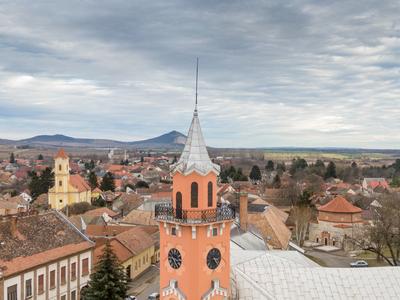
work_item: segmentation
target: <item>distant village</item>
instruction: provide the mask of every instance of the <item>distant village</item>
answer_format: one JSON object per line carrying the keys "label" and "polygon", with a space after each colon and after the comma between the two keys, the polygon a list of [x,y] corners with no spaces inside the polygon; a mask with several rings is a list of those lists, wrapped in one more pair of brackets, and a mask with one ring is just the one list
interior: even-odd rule
{"label": "distant village", "polygon": [[[34,159],[10,153],[10,158],[0,162],[0,295],[23,295],[23,298],[76,300],[87,284],[91,270],[108,239],[132,284],[133,291],[142,277],[156,276],[160,255],[160,231],[155,216],[155,205],[172,202],[172,180],[169,167],[178,161],[180,154],[162,153],[143,151],[110,150],[106,157],[86,156],[82,159],[61,148],[49,155],[38,154]],[[236,216],[231,232],[231,243],[240,250],[292,250],[323,266],[335,266],[318,253],[337,253],[345,259],[369,259],[372,265],[385,266],[398,264],[400,249],[398,237],[382,237],[396,232],[398,224],[394,224],[385,232],[386,221],[381,217],[390,218],[390,210],[399,205],[400,177],[400,159],[394,159],[386,166],[364,164],[360,161],[336,162],[319,159],[307,160],[298,157],[288,161],[269,160],[267,155],[261,159],[219,156],[212,157],[213,162],[221,166],[217,192],[217,203],[228,203],[235,208]],[[237,276],[241,275],[239,259],[236,270]]]}

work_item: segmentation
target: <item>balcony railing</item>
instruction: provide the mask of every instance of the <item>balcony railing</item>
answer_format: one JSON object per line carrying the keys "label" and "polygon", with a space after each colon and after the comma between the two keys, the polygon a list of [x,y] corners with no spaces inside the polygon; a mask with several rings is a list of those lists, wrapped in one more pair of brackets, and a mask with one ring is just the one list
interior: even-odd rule
{"label": "balcony railing", "polygon": [[235,218],[235,210],[233,206],[226,204],[221,205],[214,209],[198,210],[188,210],[178,209],[174,208],[171,204],[167,203],[160,204],[156,204],[155,209],[155,219],[159,221],[171,221],[175,222],[191,224],[208,223],[221,221],[226,220],[231,220]]}

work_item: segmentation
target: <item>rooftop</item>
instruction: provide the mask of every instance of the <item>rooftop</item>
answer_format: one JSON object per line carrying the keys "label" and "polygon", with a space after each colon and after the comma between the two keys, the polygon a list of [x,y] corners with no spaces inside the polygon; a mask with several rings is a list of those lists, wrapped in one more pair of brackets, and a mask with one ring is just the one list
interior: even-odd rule
{"label": "rooftop", "polygon": [[327,212],[340,213],[361,213],[362,209],[353,205],[343,197],[342,196],[338,196],[336,197],[326,204],[318,208],[319,211]]}
{"label": "rooftop", "polygon": [[400,268],[392,267],[350,268],[330,268],[320,267],[303,255],[295,251],[245,251],[235,247],[231,252],[232,273],[235,278],[236,285],[233,289],[237,288],[241,299],[396,299],[400,294]]}
{"label": "rooftop", "polygon": [[39,265],[47,261],[72,254],[93,247],[93,243],[85,236],[81,234],[77,228],[64,217],[61,213],[54,211],[49,211],[43,214],[4,218],[0,219],[0,241],[3,242],[0,246],[0,265],[5,265],[7,268],[6,275],[28,267],[35,265]]}
{"label": "rooftop", "polygon": [[60,148],[55,156],[55,158],[60,158],[67,159],[68,157],[68,156],[64,150],[63,148]]}
{"label": "rooftop", "polygon": [[197,110],[195,110],[189,131],[184,149],[178,162],[172,166],[172,172],[179,172],[185,175],[189,174],[195,171],[202,175],[206,175],[210,172],[219,173],[220,169],[219,165],[213,163],[210,158],[208,154],[206,145],[203,136],[201,129],[200,122],[198,116]]}

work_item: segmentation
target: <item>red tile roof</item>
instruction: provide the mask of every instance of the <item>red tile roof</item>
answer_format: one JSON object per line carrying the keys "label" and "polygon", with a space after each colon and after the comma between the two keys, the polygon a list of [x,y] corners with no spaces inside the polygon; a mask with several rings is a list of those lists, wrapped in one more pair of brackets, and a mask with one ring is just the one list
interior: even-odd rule
{"label": "red tile roof", "polygon": [[65,152],[63,148],[60,148],[55,156],[55,158],[64,158],[64,159],[68,158],[68,156]]}
{"label": "red tile roof", "polygon": [[329,212],[338,213],[358,213],[362,212],[362,209],[353,205],[344,198],[340,196],[338,196],[326,204],[318,208],[319,211]]}
{"label": "red tile roof", "polygon": [[74,187],[80,192],[88,191],[91,190],[91,189],[87,182],[78,174],[73,174],[75,175],[70,175],[70,184]]}
{"label": "red tile roof", "polygon": [[106,214],[113,218],[114,217],[118,215],[120,213],[115,212],[110,209],[106,207],[101,207],[96,209],[90,210],[84,213],[85,216],[102,216],[103,214],[104,213],[108,213]]}

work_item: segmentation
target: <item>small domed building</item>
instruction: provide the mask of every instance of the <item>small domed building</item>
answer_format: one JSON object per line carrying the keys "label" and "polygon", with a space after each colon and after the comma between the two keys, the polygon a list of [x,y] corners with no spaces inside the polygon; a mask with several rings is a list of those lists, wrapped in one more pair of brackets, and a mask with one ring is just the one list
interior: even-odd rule
{"label": "small domed building", "polygon": [[317,222],[310,224],[309,233],[309,239],[312,241],[322,245],[338,247],[339,248],[344,248],[343,242],[345,237],[347,236],[351,237],[354,233],[356,228],[363,225],[364,221],[362,217],[362,209],[353,205],[342,196],[337,196],[326,204],[318,208],[318,213]]}

